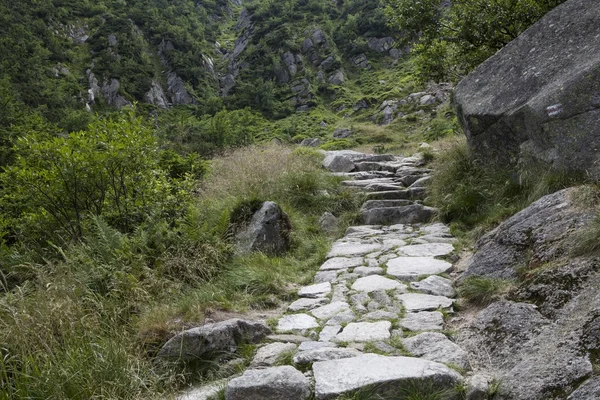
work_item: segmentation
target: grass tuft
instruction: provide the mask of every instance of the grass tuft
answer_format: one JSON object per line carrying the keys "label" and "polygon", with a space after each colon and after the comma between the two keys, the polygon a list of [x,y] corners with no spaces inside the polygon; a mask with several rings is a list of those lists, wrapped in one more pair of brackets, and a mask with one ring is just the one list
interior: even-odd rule
{"label": "grass tuft", "polygon": [[468,302],[480,306],[485,306],[495,301],[510,288],[510,282],[505,280],[476,276],[470,276],[465,279],[458,288],[459,296],[463,298]]}

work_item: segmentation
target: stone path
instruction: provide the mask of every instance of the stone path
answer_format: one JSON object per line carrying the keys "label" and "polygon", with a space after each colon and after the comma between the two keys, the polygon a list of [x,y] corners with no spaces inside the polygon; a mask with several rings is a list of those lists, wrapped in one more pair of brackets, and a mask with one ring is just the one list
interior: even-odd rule
{"label": "stone path", "polygon": [[[362,206],[361,215],[365,225],[349,227],[343,238],[336,241],[311,285],[298,290],[299,299],[289,305],[287,313],[278,320],[275,335],[269,336],[271,342],[260,347],[251,367],[242,376],[231,379],[226,387],[225,398],[229,400],[276,399],[307,399],[314,393],[315,400],[332,399],[370,386],[374,397],[397,394],[415,382],[422,381],[431,388],[446,389],[456,387],[464,378],[455,370],[468,371],[469,363],[466,352],[445,336],[444,319],[453,313],[454,283],[444,275],[453,269],[449,257],[453,251],[453,239],[446,225],[427,222],[435,215],[435,210],[420,204],[430,172],[418,156],[406,158],[383,155],[369,155],[348,151],[328,152],[324,165],[335,173],[348,177],[342,184],[368,192],[369,200]],[[292,358],[294,366],[273,366],[286,354]]]}

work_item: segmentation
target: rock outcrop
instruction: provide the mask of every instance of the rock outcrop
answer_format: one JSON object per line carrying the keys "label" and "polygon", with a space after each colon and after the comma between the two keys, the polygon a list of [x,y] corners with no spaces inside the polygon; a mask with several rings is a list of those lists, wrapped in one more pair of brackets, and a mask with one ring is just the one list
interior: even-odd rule
{"label": "rock outcrop", "polygon": [[459,118],[472,148],[480,158],[497,162],[527,165],[533,162],[563,170],[591,175],[596,180],[600,179],[600,80],[600,7],[590,7],[589,0],[568,0],[550,12],[521,35],[481,65],[457,86],[454,98]]}
{"label": "rock outcrop", "polygon": [[594,210],[587,210],[577,202],[577,189],[566,189],[544,197],[510,218],[480,240],[464,275],[477,275],[489,278],[514,279],[515,288],[510,295],[510,301],[504,300],[496,302],[477,314],[474,319],[460,329],[456,342],[468,352],[471,364],[475,371],[494,376],[503,383],[495,399],[519,400],[572,399],[588,399],[587,394],[599,389],[594,381],[593,364],[597,359],[600,342],[600,260],[593,254],[575,256],[572,251],[581,232],[594,217]]}

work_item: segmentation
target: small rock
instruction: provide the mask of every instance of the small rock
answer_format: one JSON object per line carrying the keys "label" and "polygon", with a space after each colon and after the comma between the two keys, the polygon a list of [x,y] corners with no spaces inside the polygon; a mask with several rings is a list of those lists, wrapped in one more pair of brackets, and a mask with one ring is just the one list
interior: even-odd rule
{"label": "small rock", "polygon": [[288,310],[293,312],[310,310],[321,305],[328,303],[328,300],[325,298],[318,298],[314,299],[310,298],[302,298],[297,300],[288,306]]}
{"label": "small rock", "polygon": [[290,234],[292,227],[289,218],[276,203],[268,201],[263,203],[260,209],[253,216],[250,225],[236,235],[238,249],[242,252],[258,251],[276,255],[281,254],[288,250],[290,245]]}
{"label": "small rock", "polygon": [[343,138],[347,138],[351,136],[354,132],[352,129],[346,128],[338,128],[334,130],[333,135],[334,138],[339,138],[339,139]]}
{"label": "small rock", "polygon": [[321,265],[320,269],[321,271],[332,270],[338,270],[352,268],[363,265],[364,261],[363,257],[354,257],[350,258],[344,257],[335,257],[328,259],[325,263]]}
{"label": "small rock", "polygon": [[323,328],[319,335],[319,341],[323,342],[327,342],[332,341],[341,330],[342,329],[341,325],[328,325],[324,327]]}
{"label": "small rock", "polygon": [[419,103],[422,105],[432,105],[437,103],[437,100],[435,96],[429,95],[425,95],[420,98]]}
{"label": "small rock", "polygon": [[373,311],[368,313],[364,315],[361,319],[367,321],[389,320],[392,320],[398,318],[398,314],[390,312],[381,310],[376,310],[378,311]]}
{"label": "small rock", "polygon": [[314,298],[324,297],[331,292],[331,284],[328,282],[321,283],[312,285],[301,288],[298,292],[299,297]]}
{"label": "small rock", "polygon": [[303,147],[317,147],[321,145],[322,143],[320,139],[318,138],[307,138],[303,140],[302,141],[299,145]]}
{"label": "small rock", "polygon": [[[333,271],[321,271],[316,274],[315,273],[314,282],[317,283],[325,283],[323,282],[335,283],[337,280],[338,273],[341,271],[331,270]],[[348,271],[346,270],[340,270],[343,271]]]}
{"label": "small rock", "polygon": [[357,276],[364,277],[372,275],[383,275],[383,269],[379,267],[358,267],[353,270],[353,274],[354,273],[359,275]]}
{"label": "small rock", "polygon": [[300,344],[298,348],[299,351],[304,351],[313,350],[321,348],[331,348],[338,347],[338,344],[333,342],[308,341]]}
{"label": "small rock", "polygon": [[356,316],[352,310],[348,309],[348,310],[342,312],[334,316],[334,317],[327,321],[327,325],[340,325],[349,323],[355,320]]}
{"label": "small rock", "polygon": [[488,400],[488,392],[489,382],[488,378],[482,375],[476,374],[467,379],[467,391],[466,400]]}
{"label": "small rock", "polygon": [[433,332],[425,332],[401,341],[405,350],[411,353],[415,356],[429,360],[458,366],[460,368],[465,369],[469,368],[469,362],[467,353],[459,346],[449,340],[446,336],[441,333]]}
{"label": "small rock", "polygon": [[355,357],[363,354],[359,351],[351,348],[341,348],[335,347],[333,348],[320,348],[312,350],[300,352],[294,356],[293,363],[300,365],[305,365],[320,361],[325,361]]}
{"label": "small rock", "polygon": [[225,400],[262,400],[266,399],[275,400],[304,400],[309,398],[311,394],[309,381],[301,372],[290,366],[282,366],[258,370],[246,370],[242,376],[233,379],[228,383],[225,394]]}
{"label": "small rock", "polygon": [[436,275],[432,275],[418,282],[411,282],[410,285],[412,288],[426,294],[436,295],[450,297],[454,297],[456,293],[453,287],[451,280]]}
{"label": "small rock", "polygon": [[276,334],[274,335],[268,335],[266,339],[275,342],[294,343],[298,344],[308,341],[312,340],[308,338],[303,336],[298,335],[284,334]]}
{"label": "small rock", "polygon": [[322,231],[330,235],[336,234],[338,227],[339,219],[329,212],[324,212],[319,219],[319,226]]}
{"label": "small rock", "polygon": [[292,352],[297,349],[297,345],[292,343],[285,343],[277,342],[275,343],[271,343],[259,348],[250,365],[251,368],[269,367],[275,365],[275,364],[280,356],[286,353]]}
{"label": "small rock", "polygon": [[349,304],[345,302],[340,301],[336,301],[326,305],[316,308],[311,311],[312,315],[321,320],[328,320],[338,314],[345,311],[349,310],[350,308]]}

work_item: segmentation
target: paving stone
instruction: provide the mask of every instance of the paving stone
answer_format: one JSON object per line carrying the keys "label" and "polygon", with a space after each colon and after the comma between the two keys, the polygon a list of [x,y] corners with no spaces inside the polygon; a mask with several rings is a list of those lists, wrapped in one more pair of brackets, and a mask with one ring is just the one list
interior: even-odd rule
{"label": "paving stone", "polygon": [[368,294],[364,292],[360,292],[350,296],[350,301],[351,301],[353,305],[357,306],[358,305],[366,305],[370,300],[370,298]]}
{"label": "paving stone", "polygon": [[397,296],[398,299],[402,301],[404,308],[409,312],[426,311],[435,310],[439,308],[449,308],[452,306],[453,300],[443,296],[436,296],[424,294],[412,293],[405,293]]}
{"label": "paving stone", "polygon": [[435,223],[433,224],[429,224],[422,227],[419,230],[421,234],[431,234],[441,236],[450,235],[450,228],[444,224],[442,223]]}
{"label": "paving stone", "polygon": [[347,273],[340,274],[339,279],[338,277],[338,282],[339,282],[357,279],[357,278],[361,277],[358,275],[359,274],[346,272]]}
{"label": "paving stone", "polygon": [[372,354],[365,354],[357,357],[313,363],[313,368],[315,383],[315,400],[326,400],[335,399],[344,394],[350,394],[364,387],[373,388],[372,399],[381,396],[390,396],[397,392],[411,382],[418,381],[424,381],[431,382],[436,389],[447,389],[452,388],[462,380],[459,373],[454,371],[442,364],[423,359],[406,357],[391,357]]}
{"label": "paving stone", "polygon": [[261,347],[258,349],[250,365],[251,368],[267,367],[274,366],[280,356],[286,353],[292,352],[296,350],[298,346],[293,343],[285,343],[278,342],[274,343],[271,343]]}
{"label": "paving stone", "polygon": [[379,235],[385,232],[379,228],[382,226],[372,225],[367,226],[363,225],[364,226],[352,226],[346,229],[344,236],[349,236],[351,235],[357,237],[370,236]]}
{"label": "paving stone", "polygon": [[309,380],[301,372],[290,366],[281,366],[262,369],[252,369],[246,370],[242,376],[232,379],[228,384],[225,393],[225,400],[261,400],[265,399],[276,400],[305,400],[309,398],[311,393]]}
{"label": "paving stone", "polygon": [[328,299],[324,298],[310,299],[312,298],[302,298],[295,301],[288,306],[288,310],[295,312],[300,311],[310,310],[314,308],[328,303],[329,301]]}
{"label": "paving stone", "polygon": [[314,350],[319,348],[330,347],[328,348],[334,347],[338,347],[338,344],[333,342],[308,341],[301,343],[298,348],[299,351],[303,351]]}
{"label": "paving stone", "polygon": [[404,349],[415,356],[429,360],[457,366],[463,369],[468,369],[469,365],[468,354],[459,346],[447,338],[444,334],[436,332],[425,332],[402,340]]}
{"label": "paving stone", "polygon": [[349,304],[345,302],[339,301],[335,301],[331,303],[314,309],[311,312],[312,315],[321,320],[328,320],[341,312],[349,310],[350,308]]}
{"label": "paving stone", "polygon": [[319,325],[314,317],[306,314],[294,314],[290,315],[286,315],[279,319],[277,327],[277,331],[281,332],[294,331],[302,331],[318,327]]}
{"label": "paving stone", "polygon": [[329,282],[330,283],[336,283],[338,274],[341,271],[348,271],[346,270],[333,270],[329,271],[321,271],[316,273],[314,278],[314,282],[318,284],[319,283]]}
{"label": "paving stone", "polygon": [[328,253],[327,258],[340,257],[362,256],[375,251],[379,251],[383,245],[376,243],[368,243],[346,242],[336,242],[333,246],[330,252]]}
{"label": "paving stone", "polygon": [[[357,274],[360,277],[364,277],[372,275],[381,275],[385,272],[384,271],[383,269],[377,266],[372,266],[374,267],[368,266],[370,267],[358,267],[353,270],[353,273]],[[375,262],[375,265],[377,265],[377,262]]]}
{"label": "paving stone", "polygon": [[373,346],[379,351],[388,354],[398,354],[400,350],[386,343],[381,341],[373,342]]}
{"label": "paving stone", "polygon": [[299,297],[314,298],[324,297],[331,292],[331,284],[328,282],[321,283],[312,285],[301,288],[298,292]]}
{"label": "paving stone", "polygon": [[326,325],[339,325],[348,323],[354,321],[356,318],[356,316],[352,310],[348,309],[348,310],[342,312],[336,315],[332,318],[327,321]]}
{"label": "paving stone", "polygon": [[370,302],[369,302],[367,306],[367,310],[370,311],[376,311],[380,309],[382,307],[380,303],[374,300]]}
{"label": "paving stone", "polygon": [[453,252],[454,248],[451,244],[445,243],[431,243],[427,244],[421,244],[404,246],[399,248],[398,251],[405,255],[409,256],[418,257],[430,257],[447,255]]}
{"label": "paving stone", "polygon": [[398,318],[398,314],[392,312],[381,310],[377,310],[368,313],[362,316],[361,320],[368,321],[388,320],[392,320]]}
{"label": "paving stone", "polygon": [[329,259],[322,264],[320,268],[321,271],[334,270],[338,270],[352,268],[360,266],[364,264],[364,257],[350,257],[352,258],[344,257],[334,257]]}
{"label": "paving stone", "polygon": [[421,312],[411,313],[407,313],[404,318],[401,319],[400,326],[411,331],[429,331],[442,330],[444,321],[442,312],[434,311],[430,312],[426,311]]}
{"label": "paving stone", "polygon": [[426,275],[438,274],[452,270],[452,264],[448,262],[430,257],[397,257],[387,261],[387,274],[406,281],[415,280],[421,276]]}
{"label": "paving stone", "polygon": [[412,288],[426,294],[436,295],[450,297],[454,297],[456,293],[453,287],[451,280],[436,275],[432,275],[418,282],[411,282],[410,285]]}
{"label": "paving stone", "polygon": [[390,330],[392,325],[390,321],[380,321],[375,323],[365,322],[349,323],[343,330],[343,331],[335,336],[334,341],[339,342],[366,342],[376,340],[386,340],[390,338]]}
{"label": "paving stone", "polygon": [[352,348],[343,348],[335,347],[333,348],[322,348],[300,352],[295,355],[293,359],[294,363],[300,365],[305,365],[316,362],[348,358],[355,357],[364,354],[360,351]]}
{"label": "paving stone", "polygon": [[352,289],[363,292],[370,292],[380,290],[385,290],[398,289],[405,290],[407,286],[400,282],[387,278],[377,275],[369,276],[357,279],[352,286]]}
{"label": "paving stone", "polygon": [[293,343],[302,343],[306,341],[310,341],[311,339],[304,336],[299,335],[285,334],[274,334],[272,335],[268,335],[266,339],[270,341],[276,342]]}
{"label": "paving stone", "polygon": [[457,242],[457,239],[452,237],[442,237],[435,235],[425,235],[413,240],[413,244],[417,242],[418,241],[423,244],[424,243],[444,243],[453,244]]}
{"label": "paving stone", "polygon": [[326,325],[321,331],[319,335],[319,341],[324,342],[328,342],[335,338],[337,334],[341,331],[342,327],[341,325]]}

